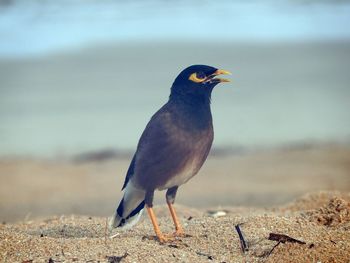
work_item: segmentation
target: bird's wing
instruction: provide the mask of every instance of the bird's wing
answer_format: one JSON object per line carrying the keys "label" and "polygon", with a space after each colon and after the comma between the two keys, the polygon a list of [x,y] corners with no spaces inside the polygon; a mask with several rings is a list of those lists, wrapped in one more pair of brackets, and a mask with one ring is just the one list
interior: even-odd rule
{"label": "bird's wing", "polygon": [[[155,134],[154,131],[154,124],[158,122],[159,120],[164,118],[164,113],[167,112],[166,108],[167,108],[165,104],[161,109],[154,114],[149,122],[146,127],[142,134],[138,144],[137,150],[133,157],[128,169],[124,182],[122,189],[123,191],[134,174],[135,170],[135,165],[136,155],[138,155],[139,149],[145,147],[142,147],[144,143],[144,142],[149,141],[148,138],[149,138],[151,134]],[[159,131],[158,132],[162,130],[163,129],[155,129]],[[164,134],[160,135],[161,136]]]}
{"label": "bird's wing", "polygon": [[[142,134],[138,144],[137,150],[133,157],[128,169],[127,172],[122,189],[123,190],[125,189],[128,183],[134,174],[135,170],[135,165],[136,155],[140,155],[138,153],[140,148],[145,149],[144,145],[144,143],[150,140],[148,138],[152,136],[150,135],[155,135],[162,131],[162,128],[159,127],[155,129],[154,124],[158,123],[159,121],[162,122],[161,119],[164,119],[165,114],[167,114],[167,105],[164,105],[160,110],[153,115]],[[165,135],[164,134],[160,134],[156,136],[160,138]]]}
{"label": "bird's wing", "polygon": [[[187,131],[177,124],[177,113],[171,105],[166,104],[154,115],[146,127],[140,139],[134,162],[134,175],[138,185],[145,189],[155,189],[165,185],[169,178],[183,170],[194,155],[198,156],[198,162],[193,170],[198,171],[202,165],[209,151],[212,140],[212,135],[207,136],[201,132]],[[213,130],[204,131],[210,133]]]}
{"label": "bird's wing", "polygon": [[134,173],[135,159],[136,154],[135,153],[128,169],[125,179],[122,189],[123,190],[127,185],[130,179]]}

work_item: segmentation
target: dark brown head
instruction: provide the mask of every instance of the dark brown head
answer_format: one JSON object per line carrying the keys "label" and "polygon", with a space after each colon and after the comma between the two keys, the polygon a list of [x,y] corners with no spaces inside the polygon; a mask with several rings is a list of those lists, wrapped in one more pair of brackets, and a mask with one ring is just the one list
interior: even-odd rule
{"label": "dark brown head", "polygon": [[225,70],[218,69],[210,66],[204,65],[192,65],[181,72],[177,77],[172,85],[170,99],[175,98],[200,100],[210,101],[211,92],[216,85],[223,82],[229,82],[229,80],[222,78],[216,77],[219,75],[230,75],[231,73]]}

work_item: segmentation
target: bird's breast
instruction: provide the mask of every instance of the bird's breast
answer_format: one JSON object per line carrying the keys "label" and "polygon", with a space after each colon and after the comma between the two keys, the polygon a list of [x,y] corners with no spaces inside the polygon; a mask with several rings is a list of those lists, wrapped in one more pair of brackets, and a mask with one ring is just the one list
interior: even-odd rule
{"label": "bird's breast", "polygon": [[169,177],[165,184],[158,187],[158,190],[162,190],[170,188],[175,186],[179,186],[185,183],[195,175],[198,171],[201,166],[198,161],[199,160],[191,160],[185,165],[181,171]]}
{"label": "bird's breast", "polygon": [[190,121],[197,118],[184,118],[184,115],[180,115],[164,110],[155,115],[146,128],[141,138],[136,155],[134,174],[132,179],[139,188],[147,190],[164,189],[181,185],[186,182],[197,173],[203,164],[210,150],[213,139],[213,128],[210,121],[204,125],[200,125],[195,121]]}
{"label": "bird's breast", "polygon": [[179,186],[185,183],[195,175],[196,175],[206,159],[211,147],[213,139],[213,134],[212,129],[207,129],[207,130],[195,133],[185,134],[187,133],[182,134],[178,133],[178,135],[183,137],[176,140],[179,148],[183,148],[183,159],[181,167],[178,167],[175,172],[168,175],[168,179],[164,184],[157,188],[160,190],[167,189],[175,186]]}

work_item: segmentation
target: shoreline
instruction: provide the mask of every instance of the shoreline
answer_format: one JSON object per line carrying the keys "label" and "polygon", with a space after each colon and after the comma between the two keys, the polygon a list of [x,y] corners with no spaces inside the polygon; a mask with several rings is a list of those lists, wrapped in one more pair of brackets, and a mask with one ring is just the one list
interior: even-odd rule
{"label": "shoreline", "polygon": [[[9,160],[21,160],[70,162],[75,163],[102,162],[112,160],[131,160],[136,148],[123,149],[116,147],[103,147],[100,148],[67,154],[59,153],[58,152],[47,155],[19,154],[6,154],[0,155],[0,161]],[[242,156],[252,154],[279,152],[285,152],[297,150],[315,150],[327,147],[334,148],[350,148],[350,138],[337,141],[327,141],[323,142],[310,140],[287,143],[273,146],[258,146],[246,147],[242,145],[234,145],[222,147],[223,146],[215,146],[211,149],[208,157],[215,158],[234,156]]]}
{"label": "shoreline", "polygon": [[[344,192],[350,191],[350,147],[335,145],[317,147],[255,152],[235,155],[210,156],[198,174],[186,184],[180,187],[176,203],[199,209],[204,209],[209,207],[232,206],[269,207],[286,203],[305,193],[322,190],[336,190]],[[56,214],[87,214],[95,216],[105,216],[112,213],[122,194],[120,190],[130,162],[130,158],[116,159],[108,159],[104,161],[97,161],[75,162],[71,160],[57,160],[25,159],[0,159],[0,221],[11,222],[22,219],[29,215],[34,218]],[[156,205],[164,204],[164,192],[156,191],[155,200]]]}
{"label": "shoreline", "polygon": [[138,140],[149,119],[167,100],[171,83],[179,72],[185,67],[192,64],[208,64],[233,71],[232,83],[214,90],[212,101],[212,109],[215,131],[214,146],[220,147],[230,145],[234,147],[252,148],[273,145],[293,144],[293,142],[305,142],[350,141],[350,127],[348,120],[349,104],[347,100],[350,94],[348,86],[350,79],[346,69],[350,67],[350,41],[333,43],[282,44],[204,43],[135,43],[131,46],[124,44],[88,47],[84,49],[42,57],[11,61],[0,59],[1,98],[0,131],[3,140],[0,141],[0,155],[7,155],[66,156],[108,148],[135,149]]}

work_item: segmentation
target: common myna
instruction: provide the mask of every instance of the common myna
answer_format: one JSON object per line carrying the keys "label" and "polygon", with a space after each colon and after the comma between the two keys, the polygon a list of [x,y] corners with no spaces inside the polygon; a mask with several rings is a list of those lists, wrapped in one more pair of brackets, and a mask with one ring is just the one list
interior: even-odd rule
{"label": "common myna", "polygon": [[229,82],[229,80],[215,77],[222,74],[229,75],[228,71],[204,65],[193,65],[183,70],[176,78],[171,88],[171,92],[168,102],[155,113],[147,125],[139,141],[136,152],[133,157],[127,173],[123,187],[124,195],[110,223],[110,228],[133,226],[139,219],[145,205],[154,228],[156,235],[160,242],[164,242],[168,240],[160,230],[153,209],[153,198],[155,190],[166,190],[166,201],[175,226],[174,236],[182,236],[184,233],[173,206],[178,187],[193,177],[200,169],[207,157],[213,141],[213,129],[210,105],[212,89],[221,82]]}

